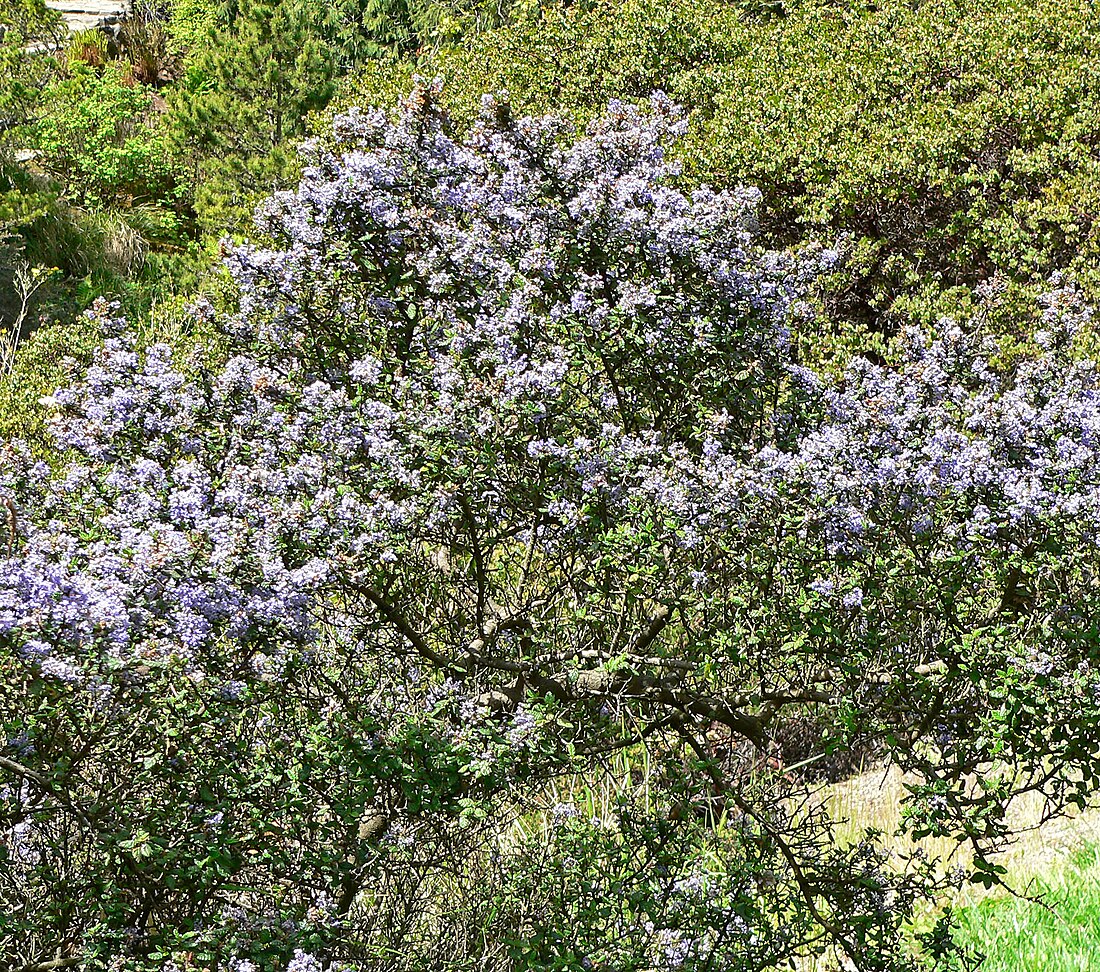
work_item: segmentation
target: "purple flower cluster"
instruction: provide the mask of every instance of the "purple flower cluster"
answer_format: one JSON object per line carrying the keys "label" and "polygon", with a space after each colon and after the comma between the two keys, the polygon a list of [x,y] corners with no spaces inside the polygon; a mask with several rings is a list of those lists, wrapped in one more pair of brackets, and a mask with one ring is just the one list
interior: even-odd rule
{"label": "purple flower cluster", "polygon": [[[834,554],[854,554],[885,532],[904,530],[917,544],[947,546],[959,550],[1019,549],[1040,541],[1052,530],[1070,530],[1091,546],[1100,541],[1100,378],[1094,365],[1053,352],[1023,363],[1010,375],[999,374],[964,332],[955,327],[927,345],[917,339],[910,360],[896,370],[857,360],[851,366],[842,391],[828,389],[819,394],[825,421],[803,433],[793,448],[760,450],[752,480],[762,495],[775,499],[795,490]],[[1068,337],[1086,312],[1074,292],[1063,290],[1048,297],[1048,325]]]}
{"label": "purple flower cluster", "polygon": [[[395,575],[423,557],[425,543],[447,549],[475,516],[499,536],[541,517],[562,524],[538,529],[547,549],[567,541],[596,496],[638,492],[682,511],[690,501],[677,467],[690,457],[655,424],[681,430],[700,410],[678,415],[685,376],[709,395],[727,391],[731,354],[756,361],[780,354],[800,283],[814,262],[762,251],[752,243],[754,192],[679,191],[665,148],[685,125],[676,108],[658,96],[647,113],[617,103],[577,141],[555,119],[510,119],[506,103],[488,99],[484,118],[463,143],[449,138],[434,110],[409,106],[394,123],[380,113],[354,113],[336,121],[344,145],[338,154],[314,145],[300,188],[269,199],[259,218],[279,249],[236,248],[226,259],[240,294],[239,307],[222,322],[236,337],[236,352],[217,367],[178,368],[165,345],[138,350],[109,304],[95,308],[108,339],[82,379],[52,396],[54,435],[73,461],[56,476],[17,465],[0,484],[22,508],[20,550],[2,563],[0,630],[45,674],[77,683],[103,662],[169,661],[196,680],[216,671],[232,682],[280,672],[287,653],[314,644],[317,618],[332,610],[331,595],[380,573]],[[511,497],[532,478],[546,481],[534,508],[516,507]]]}
{"label": "purple flower cluster", "polygon": [[[646,112],[617,102],[578,139],[556,118],[514,119],[505,100],[491,98],[466,140],[453,139],[425,90],[393,120],[381,112],[353,112],[336,120],[334,141],[310,145],[301,186],[270,198],[258,216],[272,247],[235,247],[226,258],[240,301],[219,323],[232,335],[227,359],[179,368],[165,346],[137,349],[109,304],[96,309],[108,338],[87,374],[53,396],[55,435],[73,460],[55,475],[7,445],[0,490],[20,510],[18,551],[0,562],[0,630],[21,657],[55,679],[92,684],[102,663],[170,662],[197,681],[215,671],[237,697],[248,679],[279,677],[294,652],[315,650],[321,621],[350,645],[368,644],[382,621],[353,596],[364,587],[418,602],[428,577],[452,604],[431,626],[440,649],[453,658],[480,634],[490,586],[497,615],[516,613],[509,565],[528,546],[537,567],[599,559],[625,575],[655,556],[674,579],[662,596],[705,597],[723,571],[777,522],[802,545],[806,590],[854,619],[876,602],[875,582],[831,567],[879,546],[920,548],[933,564],[962,556],[1004,558],[1060,530],[1095,545],[1100,514],[1100,412],[1095,368],[1066,362],[1064,350],[1088,313],[1070,287],[1044,298],[1044,355],[1005,377],[961,331],[948,329],[895,370],[857,360],[840,386],[791,363],[787,334],[803,312],[798,295],[835,253],[771,253],[754,243],[756,192],[680,188],[666,149],[685,127],[678,109],[657,95]],[[540,648],[558,652],[574,630],[566,609],[545,613]]]}
{"label": "purple flower cluster", "polygon": [[[428,92],[392,120],[380,112],[354,112],[337,120],[338,149],[313,144],[300,188],[271,198],[258,216],[276,248],[234,248],[227,260],[241,299],[221,323],[236,336],[234,353],[218,367],[178,368],[164,345],[138,351],[108,304],[96,309],[109,338],[83,379],[53,395],[55,435],[74,460],[55,477],[11,446],[0,487],[23,511],[19,554],[2,561],[0,631],[46,674],[75,683],[96,659],[171,659],[196,679],[215,669],[239,679],[277,674],[290,651],[311,647],[334,594],[377,579],[435,572],[460,598],[473,593],[475,563],[441,568],[427,551],[464,549],[475,532],[487,548],[509,549],[509,537],[530,536],[546,563],[569,552],[603,550],[612,535],[624,558],[640,555],[634,540],[656,516],[692,591],[707,591],[716,548],[765,519],[795,519],[823,559],[855,556],[885,535],[951,552],[1025,546],[1056,523],[1071,523],[1092,543],[1100,509],[1097,380],[1091,365],[1065,366],[1060,350],[1087,313],[1067,287],[1045,298],[1047,356],[1025,364],[1007,381],[956,330],[923,347],[899,370],[856,360],[841,388],[789,362],[787,339],[805,282],[836,257],[833,253],[773,254],[754,245],[755,191],[680,190],[666,147],[685,127],[677,108],[658,95],[647,112],[617,103],[578,140],[556,119],[512,119],[506,100],[486,99],[483,117],[463,142],[449,136]],[[866,602],[868,585],[844,579],[837,604],[850,613]],[[458,621],[442,634],[457,648],[477,632]],[[837,581],[819,576],[809,587],[825,598]]]}

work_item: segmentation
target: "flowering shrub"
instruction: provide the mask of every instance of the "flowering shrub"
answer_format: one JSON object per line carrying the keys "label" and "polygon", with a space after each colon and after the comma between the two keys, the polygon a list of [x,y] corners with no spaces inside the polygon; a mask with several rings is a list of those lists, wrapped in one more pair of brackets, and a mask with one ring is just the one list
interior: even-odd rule
{"label": "flowering shrub", "polygon": [[[683,130],[679,112],[658,96],[647,113],[615,103],[579,140],[557,119],[517,119],[495,98],[464,142],[450,138],[428,88],[418,87],[396,118],[355,111],[336,120],[337,151],[310,146],[300,188],[271,197],[258,217],[268,242],[227,252],[240,301],[218,317],[226,352],[179,364],[160,346],[139,351],[107,304],[96,311],[107,336],[95,366],[52,397],[54,433],[67,461],[54,471],[11,442],[0,475],[9,528],[0,568],[0,814],[0,946],[28,965],[55,956],[90,969],[759,969],[832,948],[862,968],[909,969],[924,960],[898,946],[906,918],[946,880],[922,858],[895,860],[871,835],[845,847],[775,748],[783,727],[808,710],[826,727],[820,751],[867,745],[915,773],[906,827],[969,842],[978,880],[998,880],[989,856],[1008,833],[1003,810],[1014,792],[1040,791],[1055,814],[1096,787],[1100,705],[1094,600],[1100,411],[1096,370],[1066,363],[1065,347],[1086,312],[1065,288],[1048,297],[1048,356],[999,376],[962,332],[914,345],[910,362],[891,372],[858,360],[838,387],[794,363],[789,332],[807,318],[798,293],[836,254],[768,252],[754,243],[754,192],[680,191],[664,147]],[[657,767],[617,808],[586,824],[569,805],[547,810],[553,778],[599,772],[615,752],[646,748]],[[947,961],[942,933],[927,938],[927,961]]]}

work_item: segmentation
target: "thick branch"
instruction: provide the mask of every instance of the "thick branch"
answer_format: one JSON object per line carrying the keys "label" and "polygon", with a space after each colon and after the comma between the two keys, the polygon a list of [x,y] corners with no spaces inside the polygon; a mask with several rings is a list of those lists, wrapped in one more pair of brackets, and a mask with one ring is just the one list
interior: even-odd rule
{"label": "thick branch", "polygon": [[[596,696],[609,695],[651,701],[689,714],[696,718],[720,723],[762,748],[766,742],[763,722],[756,717],[733,708],[722,702],[676,688],[654,678],[629,674],[619,675],[600,670],[581,672],[571,687],[565,674],[551,675],[538,671],[537,662],[514,661],[482,655],[486,639],[478,638],[468,648],[468,657],[483,668],[520,675],[538,694],[548,694],[561,703],[572,703]],[[359,589],[387,622],[394,626],[417,652],[445,671],[455,671],[459,666],[429,645],[394,605],[368,587]],[[631,654],[643,653],[671,621],[672,611],[663,605],[646,628],[632,644]],[[496,625],[489,621],[485,633],[490,639],[496,630]]]}
{"label": "thick branch", "polygon": [[76,967],[81,965],[83,961],[80,957],[68,957],[33,963],[15,971],[18,972],[54,972],[58,970]]}
{"label": "thick branch", "polygon": [[635,655],[643,655],[670,622],[672,618],[672,609],[665,605],[661,605],[657,610],[648,626],[631,645],[629,653]]}
{"label": "thick branch", "polygon": [[395,627],[411,646],[420,654],[444,670],[451,670],[454,666],[450,660],[427,644],[421,636],[395,606],[369,588],[359,588],[360,592],[376,609],[383,618]]}
{"label": "thick branch", "polygon": [[486,567],[477,531],[477,522],[467,500],[464,496],[459,496],[459,503],[466,521],[474,565],[477,584],[477,594],[476,617],[479,630],[484,623],[488,581],[486,571]]}

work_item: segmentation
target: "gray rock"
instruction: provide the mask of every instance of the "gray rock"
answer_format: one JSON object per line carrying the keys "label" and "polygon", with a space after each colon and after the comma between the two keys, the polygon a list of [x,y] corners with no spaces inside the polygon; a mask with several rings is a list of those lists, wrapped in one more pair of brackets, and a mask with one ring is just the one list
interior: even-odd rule
{"label": "gray rock", "polygon": [[116,23],[125,16],[127,7],[126,0],[46,0],[46,6],[60,13],[64,22],[72,32],[94,29]]}

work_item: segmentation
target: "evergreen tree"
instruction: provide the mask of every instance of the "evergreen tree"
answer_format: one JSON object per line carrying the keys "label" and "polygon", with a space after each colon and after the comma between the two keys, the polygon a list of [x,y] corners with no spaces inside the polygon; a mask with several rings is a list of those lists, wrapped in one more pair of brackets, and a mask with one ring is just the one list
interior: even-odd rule
{"label": "evergreen tree", "polygon": [[28,170],[26,162],[31,154],[25,140],[26,124],[36,113],[42,89],[56,69],[56,61],[48,54],[58,43],[63,29],[59,16],[40,0],[0,0],[0,362],[5,362],[14,340],[11,327],[18,331],[18,324],[25,312],[18,291],[16,269],[27,256],[28,237],[35,222],[54,202],[55,194]]}
{"label": "evergreen tree", "polygon": [[55,67],[55,62],[46,52],[57,44],[61,19],[40,0],[0,0],[0,244],[18,228],[35,205],[20,155],[26,148],[20,138],[23,126],[34,116],[41,90]]}
{"label": "evergreen tree", "polygon": [[424,19],[415,0],[339,0],[334,6],[335,36],[345,63],[352,66],[369,58],[411,54],[420,44],[416,21]]}
{"label": "evergreen tree", "polygon": [[218,33],[204,49],[196,51],[174,101],[174,130],[182,148],[193,156],[196,169],[196,208],[201,221],[221,233],[238,227],[251,209],[249,201],[282,186],[293,172],[292,141],[304,134],[304,119],[309,112],[324,106],[334,93],[336,50],[325,38],[325,11],[311,0],[240,0],[228,29]]}

